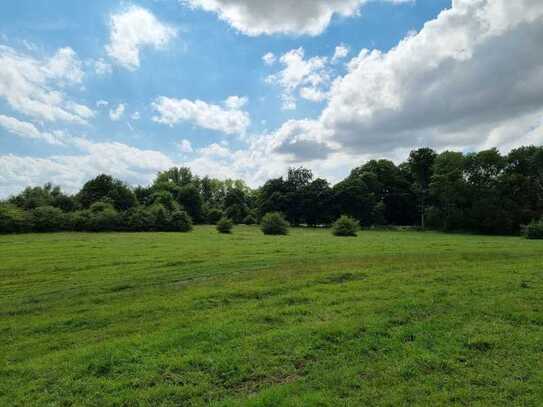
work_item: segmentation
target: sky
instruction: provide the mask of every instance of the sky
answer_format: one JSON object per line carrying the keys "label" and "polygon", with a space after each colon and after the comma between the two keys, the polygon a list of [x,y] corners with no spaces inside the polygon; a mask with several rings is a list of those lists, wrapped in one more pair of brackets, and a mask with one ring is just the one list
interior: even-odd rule
{"label": "sky", "polygon": [[543,3],[539,0],[277,0],[93,0],[21,0],[0,2],[0,200],[25,188],[51,182],[72,193],[97,174],[108,173],[132,185],[148,185],[158,171],[185,165],[201,176],[242,179],[255,188],[270,178],[284,175],[289,167],[303,166],[334,183],[371,158],[384,158],[403,162],[411,149],[428,146],[438,150],[472,151],[495,147],[504,153],[520,145],[543,143]]}

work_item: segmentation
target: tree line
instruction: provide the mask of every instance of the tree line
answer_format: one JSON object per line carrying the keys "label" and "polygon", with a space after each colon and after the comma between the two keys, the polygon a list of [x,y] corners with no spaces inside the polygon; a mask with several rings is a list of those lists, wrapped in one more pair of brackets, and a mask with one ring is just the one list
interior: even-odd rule
{"label": "tree line", "polygon": [[236,224],[255,224],[267,213],[280,212],[291,225],[323,226],[331,224],[342,215],[348,215],[364,226],[407,225],[446,231],[461,231],[491,234],[518,234],[523,226],[543,216],[543,147],[528,146],[518,148],[505,155],[494,149],[470,153],[447,151],[438,154],[428,147],[412,151],[406,161],[398,165],[388,160],[372,160],[356,168],[342,181],[334,185],[321,178],[315,178],[307,168],[290,168],[286,176],[268,180],[259,189],[251,189],[241,180],[221,180],[193,175],[189,168],[175,168],[159,173],[151,185],[133,188],[109,175],[101,175],[87,182],[78,193],[70,196],[51,184],[40,187],[30,187],[0,203],[0,233],[42,232],[66,230],[87,231],[187,231],[195,224],[215,224],[224,217]]}

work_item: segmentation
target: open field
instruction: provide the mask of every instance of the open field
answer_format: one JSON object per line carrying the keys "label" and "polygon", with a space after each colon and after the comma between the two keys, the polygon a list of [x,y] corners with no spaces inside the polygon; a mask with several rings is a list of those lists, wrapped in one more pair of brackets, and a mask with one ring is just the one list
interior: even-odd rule
{"label": "open field", "polygon": [[335,238],[326,230],[294,230],[286,237],[263,236],[256,227],[237,227],[232,235],[219,235],[212,227],[199,227],[191,234],[64,234],[1,236],[0,245],[0,405],[211,405],[215,406],[414,405],[543,405],[543,242],[510,237],[491,237],[408,232],[362,232],[358,238]]}

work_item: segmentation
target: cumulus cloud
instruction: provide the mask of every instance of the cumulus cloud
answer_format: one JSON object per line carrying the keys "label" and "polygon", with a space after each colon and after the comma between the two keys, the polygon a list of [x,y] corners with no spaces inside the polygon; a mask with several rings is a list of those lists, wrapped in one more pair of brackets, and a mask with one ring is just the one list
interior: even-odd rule
{"label": "cumulus cloud", "polygon": [[129,70],[136,70],[140,65],[140,52],[141,48],[148,47],[159,49],[165,47],[177,34],[174,28],[161,22],[149,11],[140,7],[132,6],[122,12],[112,15],[110,21],[110,41],[106,48],[106,52],[115,62]]}
{"label": "cumulus cloud", "polygon": [[484,144],[493,130],[504,125],[512,129],[512,123],[543,109],[543,53],[540,48],[543,41],[543,3],[532,0],[507,1],[503,0],[454,0],[452,8],[444,11],[434,20],[427,23],[419,33],[407,37],[394,48],[387,52],[364,50],[349,63],[349,73],[334,82],[329,103],[319,120],[331,133],[334,140],[353,152],[370,151],[378,153],[421,145],[441,147],[475,148]]}
{"label": "cumulus cloud", "polygon": [[120,104],[114,109],[110,110],[109,115],[111,120],[114,121],[119,121],[122,117],[124,114],[125,110],[125,106],[124,104]]}
{"label": "cumulus cloud", "polygon": [[223,104],[223,106],[211,104],[199,100],[193,101],[185,99],[177,99],[165,97],[159,97],[153,102],[152,107],[158,114],[152,118],[155,122],[172,126],[180,122],[190,123],[196,126],[221,132],[229,135],[236,134],[244,134],[250,124],[250,118],[248,113],[242,110],[243,106],[247,103],[247,99],[235,96],[231,96]]}
{"label": "cumulus cloud", "polygon": [[88,180],[102,173],[110,174],[133,185],[150,183],[158,171],[162,171],[175,165],[171,159],[159,151],[143,150],[125,144],[113,142],[95,143],[83,138],[74,137],[67,139],[73,147],[79,150],[78,154],[70,155],[60,155],[42,158],[12,155],[14,154],[0,155],[0,198],[5,198],[20,191],[28,186],[42,185],[52,181],[70,193],[76,192]]}
{"label": "cumulus cloud", "polygon": [[281,96],[283,110],[292,110],[296,109],[296,100],[298,96],[311,101],[323,101],[326,97],[326,92],[324,89],[330,84],[332,73],[329,67],[329,58],[318,56],[306,59],[304,50],[301,46],[300,48],[292,50],[282,55],[279,61],[284,68],[280,71],[267,77],[265,82],[278,86],[283,90]]}
{"label": "cumulus cloud", "polygon": [[[334,16],[349,17],[358,15],[360,8],[368,0],[230,0],[180,0],[183,4],[217,14],[219,18],[246,35],[253,36],[277,34],[302,34],[314,36],[321,34],[329,25]],[[383,0],[397,4],[413,2],[415,0]]]}
{"label": "cumulus cloud", "polygon": [[86,106],[68,99],[63,90],[67,86],[81,83],[84,76],[82,65],[75,52],[69,48],[61,48],[50,58],[38,58],[25,54],[20,53],[9,47],[0,46],[0,97],[5,99],[12,109],[32,118],[51,122],[61,121],[84,124],[94,116],[94,112]]}

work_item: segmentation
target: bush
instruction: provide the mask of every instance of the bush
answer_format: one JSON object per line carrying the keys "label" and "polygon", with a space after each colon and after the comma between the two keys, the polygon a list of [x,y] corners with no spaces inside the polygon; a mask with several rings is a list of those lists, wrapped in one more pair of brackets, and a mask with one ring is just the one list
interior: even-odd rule
{"label": "bush", "polygon": [[210,225],[211,224],[217,224],[223,217],[223,211],[217,208],[214,208],[210,209],[207,215],[207,219]]}
{"label": "bush", "polygon": [[42,206],[35,208],[32,212],[32,220],[33,230],[37,232],[53,232],[63,230],[65,227],[67,222],[67,218],[64,213],[60,209],[50,206]]}
{"label": "bush", "polygon": [[172,231],[183,232],[188,232],[193,229],[192,220],[188,213],[184,211],[178,210],[172,213],[171,217],[171,221]]}
{"label": "bush", "polygon": [[262,218],[261,223],[261,229],[264,234],[269,235],[284,235],[288,234],[288,230],[289,224],[280,213],[276,212],[271,212],[273,213],[268,213]]}
{"label": "bush", "polygon": [[223,217],[217,224],[217,229],[219,233],[227,234],[231,233],[233,226],[233,222],[229,218]]}
{"label": "bush", "polygon": [[344,236],[342,237],[356,236],[359,229],[359,223],[354,219],[348,216],[342,215],[333,225],[333,234],[336,236]]}
{"label": "bush", "polygon": [[171,221],[171,217],[169,211],[161,204],[155,203],[149,210],[154,219],[154,230],[159,231],[167,231],[172,229]]}
{"label": "bush", "polygon": [[252,215],[250,214],[246,216],[243,221],[243,224],[248,225],[253,225],[257,223],[256,218]]}
{"label": "bush", "polygon": [[542,220],[536,221],[531,222],[525,229],[525,234],[526,238],[530,239],[537,240],[543,239],[543,218]]}
{"label": "bush", "polygon": [[151,211],[143,207],[136,207],[129,210],[123,214],[123,229],[134,232],[143,232],[153,230],[156,224],[156,220],[155,217]]}
{"label": "bush", "polygon": [[27,232],[31,229],[31,225],[30,220],[26,212],[14,205],[0,205],[0,234],[13,233],[20,233]]}
{"label": "bush", "polygon": [[90,213],[87,222],[87,230],[95,232],[115,231],[119,229],[121,225],[121,219],[118,212],[114,209],[111,205],[102,203],[96,203],[91,206]]}

